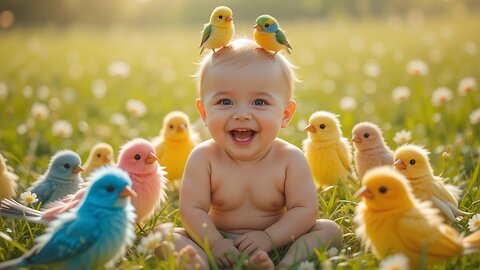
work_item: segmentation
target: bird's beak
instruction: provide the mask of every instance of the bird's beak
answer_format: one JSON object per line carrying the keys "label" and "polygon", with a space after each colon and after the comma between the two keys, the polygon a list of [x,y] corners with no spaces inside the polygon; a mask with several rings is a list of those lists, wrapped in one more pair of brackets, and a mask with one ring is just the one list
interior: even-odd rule
{"label": "bird's beak", "polygon": [[77,166],[73,168],[72,173],[79,173],[85,170],[79,165],[77,165]]}
{"label": "bird's beak", "polygon": [[113,161],[113,159],[112,155],[108,155],[106,156],[105,157],[103,161],[106,163],[109,163]]}
{"label": "bird's beak", "polygon": [[370,198],[374,198],[374,195],[367,186],[362,186],[354,195],[354,197],[359,197]]}
{"label": "bird's beak", "polygon": [[354,134],[352,137],[351,142],[360,143],[362,142],[360,138]]}
{"label": "bird's beak", "polygon": [[405,164],[401,159],[397,159],[393,164],[394,167],[398,170],[405,170],[407,168]]}
{"label": "bird's beak", "polygon": [[149,154],[145,160],[145,161],[147,164],[151,164],[154,163],[154,162],[159,160],[153,152],[149,153]]}
{"label": "bird's beak", "polygon": [[186,125],[182,125],[184,124],[180,125],[179,125],[177,129],[177,132],[184,132],[182,131],[186,130]]}
{"label": "bird's beak", "polygon": [[228,21],[226,22],[231,21],[232,21],[235,19],[231,16],[227,16],[225,19],[225,21]]}
{"label": "bird's beak", "polygon": [[308,124],[304,129],[305,132],[310,132],[315,133],[317,131],[315,127],[311,124]]}
{"label": "bird's beak", "polygon": [[255,24],[253,28],[255,28],[257,30],[262,31],[263,30],[261,26],[257,24],[256,25]]}
{"label": "bird's beak", "polygon": [[133,190],[131,186],[127,186],[119,193],[119,197],[121,198],[132,197],[137,197],[137,193]]}

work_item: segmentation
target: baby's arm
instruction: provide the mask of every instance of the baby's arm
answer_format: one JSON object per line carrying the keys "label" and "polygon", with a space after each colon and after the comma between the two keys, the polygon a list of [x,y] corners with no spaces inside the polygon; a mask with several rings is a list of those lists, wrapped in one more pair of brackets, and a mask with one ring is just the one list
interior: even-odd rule
{"label": "baby's arm", "polygon": [[194,149],[188,159],[185,170],[180,192],[180,212],[185,228],[192,239],[203,248],[207,238],[213,256],[219,265],[228,266],[233,262],[230,257],[225,254],[231,252],[235,255],[238,255],[238,251],[234,246],[232,240],[223,238],[208,214],[211,202],[210,169],[209,158],[208,158],[210,150],[208,144],[204,143]]}

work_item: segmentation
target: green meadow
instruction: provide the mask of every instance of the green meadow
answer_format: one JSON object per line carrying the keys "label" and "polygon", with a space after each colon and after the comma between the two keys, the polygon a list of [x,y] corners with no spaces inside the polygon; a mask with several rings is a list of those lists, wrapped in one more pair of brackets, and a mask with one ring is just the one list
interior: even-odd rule
{"label": "green meadow", "polygon": [[[299,79],[295,92],[297,110],[290,124],[279,136],[300,147],[307,134],[302,130],[311,114],[320,109],[338,114],[345,137],[350,138],[352,126],[361,121],[371,121],[382,127],[387,144],[394,150],[399,144],[393,139],[398,132],[404,130],[412,133],[409,142],[423,145],[431,151],[430,159],[436,176],[441,174],[463,190],[459,208],[472,213],[480,213],[479,173],[480,169],[480,117],[473,112],[480,107],[479,81],[480,77],[480,37],[479,33],[480,17],[437,18],[429,20],[414,16],[406,19],[393,17],[387,20],[342,21],[284,21],[282,25],[294,50],[287,56],[296,66]],[[117,152],[121,145],[135,137],[152,138],[158,135],[164,115],[173,110],[185,111],[194,123],[199,117],[195,107],[196,91],[194,75],[201,57],[198,49],[201,26],[185,28],[134,28],[113,27],[101,30],[79,25],[62,28],[48,25],[36,28],[13,28],[0,32],[0,151],[19,177],[19,195],[47,168],[50,156],[60,149],[71,149],[80,154],[84,162],[92,145],[99,141],[109,142]],[[344,249],[334,256],[321,249],[310,259],[324,269],[376,269],[380,263],[370,252],[365,250],[354,234],[353,214],[359,199],[352,196],[360,186],[357,178],[351,181],[319,192],[320,206],[317,217],[335,220],[344,230]],[[179,269],[172,258],[162,261],[140,252],[137,247],[145,233],[149,233],[155,225],[168,222],[182,226],[178,209],[178,191],[171,190],[167,201],[145,225],[144,231],[137,230],[138,239],[117,266],[122,269]],[[0,262],[17,257],[33,246],[33,238],[43,233],[44,226],[0,217]],[[479,269],[480,255],[469,255],[437,265],[432,269]],[[411,75],[406,66],[415,59],[421,60],[429,67],[426,75]],[[471,93],[461,94],[458,90],[460,81],[470,77],[478,82]],[[392,98],[393,89],[403,86],[409,88],[409,95],[402,101]],[[460,233],[471,234],[468,226],[470,215],[453,225]],[[251,37],[252,25],[237,24],[237,37]],[[65,120],[71,129],[62,136],[52,128],[60,120]],[[45,104],[48,114],[46,118],[32,113],[32,106],[37,103]],[[128,100],[138,100],[147,109],[143,114],[141,104],[127,108]],[[445,97],[438,97],[440,86],[450,90]],[[243,265],[240,258],[234,269],[242,269]]]}

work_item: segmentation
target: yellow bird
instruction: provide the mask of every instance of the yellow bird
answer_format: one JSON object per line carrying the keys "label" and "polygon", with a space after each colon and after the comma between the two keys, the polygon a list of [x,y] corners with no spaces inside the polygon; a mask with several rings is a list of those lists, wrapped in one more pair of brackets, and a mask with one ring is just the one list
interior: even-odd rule
{"label": "yellow bird", "polygon": [[458,203],[461,190],[454,186],[445,184],[446,179],[434,175],[428,157],[429,153],[425,148],[411,144],[400,146],[394,153],[394,165],[395,169],[407,178],[416,198],[422,201],[431,201],[442,213],[446,219],[452,222],[457,222],[456,217],[469,214],[458,209]]}
{"label": "yellow bird", "polygon": [[15,174],[9,171],[7,165],[6,166],[6,161],[2,155],[0,153],[0,200],[4,199],[5,198],[11,199],[15,197],[16,195],[17,184],[18,176]]}
{"label": "yellow bird", "polygon": [[290,54],[291,45],[290,45],[284,32],[280,27],[276,19],[269,15],[260,15],[256,20],[255,28],[254,33],[254,39],[259,46],[265,50],[274,52],[273,58],[278,51],[285,50]]}
{"label": "yellow bird", "polygon": [[215,49],[218,48],[226,47],[233,37],[235,32],[233,21],[233,13],[231,9],[225,6],[219,6],[213,10],[210,19],[209,23],[204,25],[204,28],[202,32],[202,38],[200,46],[201,49],[200,54],[202,53],[204,49],[209,49],[213,50],[214,55],[218,55]]}
{"label": "yellow bird", "polygon": [[374,255],[381,260],[393,254],[402,253],[409,258],[410,269],[419,269],[422,258],[422,253],[426,255],[425,260],[426,265],[436,264],[453,257],[480,252],[480,230],[464,238],[454,229],[444,223],[436,208],[432,208],[430,202],[421,202],[415,199],[410,187],[404,176],[389,167],[379,167],[368,171],[363,179],[363,185],[356,195],[362,197],[362,201],[357,206],[354,220],[357,224],[356,234],[367,248],[372,248]]}
{"label": "yellow bird", "polygon": [[98,143],[92,148],[90,152],[87,160],[83,166],[84,170],[82,173],[82,177],[85,179],[92,172],[96,169],[103,166],[110,165],[115,165],[112,146],[106,143]]}
{"label": "yellow bird", "polygon": [[187,159],[190,153],[197,143],[197,135],[192,129],[188,115],[180,111],[173,111],[164,116],[163,125],[160,132],[160,136],[154,139],[152,143],[154,144],[157,158],[158,157],[160,165],[164,167],[167,174],[167,178],[171,181],[182,178]]}
{"label": "yellow bird", "polygon": [[320,111],[312,114],[309,120],[309,124],[304,129],[308,134],[308,138],[303,141],[303,149],[310,166],[316,185],[321,187],[336,184],[340,181],[346,180],[351,170],[350,166],[351,162],[351,147],[347,138],[342,137],[342,132],[340,123],[336,115],[332,113],[324,111]]}

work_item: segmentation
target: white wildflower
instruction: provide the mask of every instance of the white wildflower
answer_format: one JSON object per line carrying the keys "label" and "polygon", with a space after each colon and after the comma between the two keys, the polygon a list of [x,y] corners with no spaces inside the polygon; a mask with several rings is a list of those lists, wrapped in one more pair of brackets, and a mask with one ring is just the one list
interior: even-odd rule
{"label": "white wildflower", "polygon": [[162,240],[162,236],[160,232],[152,232],[146,236],[142,238],[140,243],[138,246],[138,251],[144,254],[149,254],[153,253],[156,248],[160,246]]}
{"label": "white wildflower", "polygon": [[451,90],[445,87],[438,87],[432,94],[432,103],[433,105],[438,107],[443,105],[449,101],[453,98],[453,94]]}
{"label": "white wildflower", "polygon": [[429,68],[427,64],[424,61],[417,59],[413,60],[411,60],[407,65],[407,70],[411,75],[420,76],[424,76],[428,74],[429,72]]}
{"label": "white wildflower", "polygon": [[297,269],[298,270],[314,270],[315,268],[315,266],[313,262],[308,261],[304,261],[300,263]]}
{"label": "white wildflower", "polygon": [[24,192],[20,195],[21,201],[24,205],[26,205],[38,202],[38,199],[36,194],[31,192],[32,191],[27,191],[25,192]]}
{"label": "white wildflower", "polygon": [[476,125],[476,124],[480,124],[480,108],[477,109],[471,112],[469,116],[471,124]]}
{"label": "white wildflower", "polygon": [[389,256],[379,264],[379,270],[408,270],[409,268],[409,261],[407,257],[403,254],[399,253],[394,255]]}
{"label": "white wildflower", "polygon": [[477,85],[477,84],[476,80],[472,77],[468,77],[461,80],[458,85],[458,91],[461,97],[467,95],[471,93],[476,89]]}
{"label": "white wildflower", "polygon": [[108,70],[109,75],[113,77],[119,77],[121,78],[128,77],[130,73],[130,65],[123,61],[114,61],[109,65]]}
{"label": "white wildflower", "polygon": [[480,229],[480,214],[475,214],[475,215],[471,217],[468,223],[469,230],[472,232],[473,232]]}
{"label": "white wildflower", "polygon": [[399,104],[405,101],[410,97],[411,93],[410,89],[408,87],[404,86],[398,86],[400,87],[396,87],[392,92],[392,99],[394,102],[395,103]]}
{"label": "white wildflower", "polygon": [[139,117],[144,116],[147,110],[147,109],[145,105],[142,101],[133,99],[131,99],[127,101],[126,106],[127,111],[134,116]]}
{"label": "white wildflower", "polygon": [[49,111],[47,106],[45,104],[39,103],[35,103],[32,105],[31,112],[33,117],[38,120],[45,120],[47,119],[49,115]]}
{"label": "white wildflower", "polygon": [[354,110],[357,106],[357,102],[355,98],[350,96],[344,96],[340,101],[340,107],[343,111],[348,112],[350,112]]}
{"label": "white wildflower", "polygon": [[412,139],[412,135],[411,131],[402,130],[398,132],[397,132],[394,137],[393,139],[395,143],[399,144],[403,144],[406,143]]}
{"label": "white wildflower", "polygon": [[70,122],[63,120],[57,120],[59,121],[54,122],[52,126],[52,133],[56,136],[57,136],[65,138],[71,137],[71,136],[73,132],[72,126]]}

